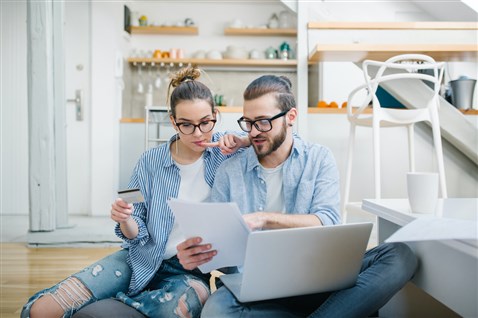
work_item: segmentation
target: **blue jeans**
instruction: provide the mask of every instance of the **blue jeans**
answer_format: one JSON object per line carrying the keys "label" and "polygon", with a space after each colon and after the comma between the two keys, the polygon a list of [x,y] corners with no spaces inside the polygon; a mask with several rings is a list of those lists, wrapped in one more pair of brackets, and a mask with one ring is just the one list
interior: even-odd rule
{"label": "blue jeans", "polygon": [[324,293],[294,297],[246,303],[240,303],[227,288],[223,286],[210,296],[203,309],[201,317],[205,318],[214,317],[304,317],[339,317],[343,318],[352,317],[366,317],[378,311],[397,292],[412,278],[417,266],[417,259],[409,247],[402,243],[392,243],[390,244],[382,244],[366,252],[356,284],[350,288],[330,293]]}
{"label": "blue jeans", "polygon": [[[71,276],[78,279],[90,290],[92,297],[79,306],[68,309],[62,317],[70,317],[80,309],[89,304],[102,299],[113,297],[120,291],[128,291],[129,284],[132,272],[126,261],[128,251],[123,249],[112,254],[87,267]],[[52,294],[59,288],[60,284],[67,280],[68,278],[49,288],[39,291],[29,299],[22,309],[21,318],[26,318],[30,317],[30,309],[34,302],[43,295]]]}
{"label": "blue jeans", "polygon": [[184,269],[177,258],[173,258],[163,261],[162,264],[152,280],[148,285],[143,292],[135,296],[129,296],[122,292],[117,293],[116,298],[139,311],[147,317],[200,317],[201,312],[203,305],[210,294],[208,282],[210,274],[202,274],[199,270],[189,271]]}
{"label": "blue jeans", "polygon": [[[210,293],[208,285],[208,276],[195,271],[188,271],[183,268],[176,257],[163,261],[155,276],[143,292],[135,297],[126,297],[131,278],[131,270],[126,261],[128,250],[121,250],[104,258],[71,276],[78,279],[90,290],[92,297],[80,305],[65,311],[63,317],[70,317],[80,309],[99,300],[115,297],[146,315],[152,317],[171,317],[171,313],[176,309],[180,300],[185,299],[185,305],[192,316],[199,317],[203,303]],[[22,309],[21,318],[30,317],[30,308],[37,299],[44,295],[54,293],[63,281],[51,287],[43,290],[31,297]],[[201,298],[193,292],[199,289],[205,291],[206,297]]]}

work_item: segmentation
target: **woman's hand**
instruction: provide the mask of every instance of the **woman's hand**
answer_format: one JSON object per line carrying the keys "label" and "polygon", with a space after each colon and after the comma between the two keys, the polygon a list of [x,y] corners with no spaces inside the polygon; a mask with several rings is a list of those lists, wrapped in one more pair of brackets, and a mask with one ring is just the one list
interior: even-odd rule
{"label": "woman's hand", "polygon": [[187,270],[192,270],[203,264],[208,262],[217,254],[217,250],[211,250],[212,247],[211,244],[200,244],[203,240],[199,237],[195,237],[186,240],[183,242],[177,245],[177,256],[181,265]]}
{"label": "woman's hand", "polygon": [[134,209],[133,205],[126,202],[120,198],[117,198],[112,205],[111,212],[111,219],[116,222],[120,223],[120,224],[125,222],[129,219],[130,219]]}
{"label": "woman's hand", "polygon": [[138,226],[136,222],[131,216],[134,210],[133,205],[126,202],[122,198],[117,198],[112,205],[111,214],[111,219],[114,221],[119,223],[122,232],[128,239],[133,239],[137,236],[139,231]]}

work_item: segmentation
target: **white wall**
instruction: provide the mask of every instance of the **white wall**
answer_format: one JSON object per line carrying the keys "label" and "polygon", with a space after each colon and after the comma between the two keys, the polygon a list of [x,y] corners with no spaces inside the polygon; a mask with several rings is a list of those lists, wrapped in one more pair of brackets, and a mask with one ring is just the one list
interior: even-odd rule
{"label": "white wall", "polygon": [[29,210],[28,165],[28,120],[27,97],[27,40],[26,17],[26,2],[22,1],[16,2],[8,2],[0,1],[1,27],[0,47],[1,51],[0,128],[0,214],[16,215],[20,214],[27,215]]}
{"label": "white wall", "polygon": [[244,25],[257,27],[266,24],[273,13],[279,14],[282,10],[288,10],[280,2],[268,1],[247,2],[241,1],[207,1],[196,3],[188,1],[135,1],[128,5],[130,9],[148,17],[148,21],[159,25],[166,24],[174,24],[178,22],[182,22],[187,18],[192,18],[199,30],[198,36],[156,35],[132,35],[131,40],[132,48],[145,51],[158,49],[167,51],[171,48],[184,48],[185,56],[189,57],[198,50],[214,50],[225,51],[228,45],[242,46],[247,50],[258,49],[262,51],[271,45],[277,48],[284,41],[284,37],[268,37],[224,36],[224,29],[235,19],[240,19]]}
{"label": "white wall", "polygon": [[91,100],[91,143],[92,147],[91,152],[91,215],[105,215],[109,213],[111,203],[115,198],[119,180],[119,119],[121,111],[120,83],[115,76],[115,58],[117,54],[125,56],[129,48],[128,39],[123,32],[123,2],[104,2],[92,1],[92,62],[91,71],[92,75],[91,84],[92,89]]}

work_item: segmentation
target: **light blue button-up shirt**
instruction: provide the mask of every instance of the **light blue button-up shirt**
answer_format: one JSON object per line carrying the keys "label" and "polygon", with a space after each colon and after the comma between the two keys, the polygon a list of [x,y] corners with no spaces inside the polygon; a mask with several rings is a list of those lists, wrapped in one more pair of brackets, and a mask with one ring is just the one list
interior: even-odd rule
{"label": "light blue button-up shirt", "polygon": [[[335,160],[330,150],[321,145],[307,143],[295,135],[293,141],[293,148],[283,167],[283,189],[285,208],[285,212],[289,214],[314,214],[319,217],[323,225],[330,225],[340,223],[339,207],[340,203],[340,190],[339,175]],[[215,202],[236,202],[243,214],[261,211],[266,207],[267,189],[258,158],[252,146],[247,150],[226,161],[218,168],[211,195],[211,200]]]}

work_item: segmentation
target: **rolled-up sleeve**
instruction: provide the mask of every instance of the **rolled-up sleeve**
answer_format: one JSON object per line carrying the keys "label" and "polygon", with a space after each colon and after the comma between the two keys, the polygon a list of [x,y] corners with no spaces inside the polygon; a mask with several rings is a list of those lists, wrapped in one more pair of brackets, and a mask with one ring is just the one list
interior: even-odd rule
{"label": "rolled-up sleeve", "polygon": [[149,234],[145,222],[145,217],[146,209],[143,202],[138,204],[134,204],[134,211],[132,217],[138,225],[138,234],[134,239],[130,239],[125,236],[121,230],[119,222],[115,225],[115,234],[121,239],[128,245],[134,245],[138,244],[143,245],[147,242],[149,238]]}

